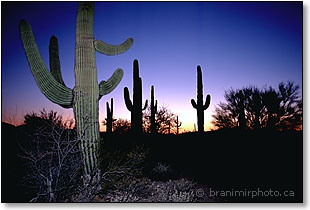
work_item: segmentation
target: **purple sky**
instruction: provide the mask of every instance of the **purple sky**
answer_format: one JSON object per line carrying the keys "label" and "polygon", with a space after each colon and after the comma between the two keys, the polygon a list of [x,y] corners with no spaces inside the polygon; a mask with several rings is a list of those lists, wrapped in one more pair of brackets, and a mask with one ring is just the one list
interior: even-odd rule
{"label": "purple sky", "polygon": [[[179,115],[183,129],[192,130],[196,119],[196,110],[191,106],[190,98],[196,99],[196,68],[199,64],[203,70],[204,101],[206,94],[211,94],[211,105],[205,112],[205,131],[210,129],[211,116],[216,106],[220,101],[224,101],[224,90],[240,88],[250,85],[255,85],[260,88],[271,85],[275,88],[280,82],[291,80],[302,87],[302,2],[97,2],[95,6],[95,13],[94,32],[95,38],[111,44],[119,44],[131,36],[134,40],[134,44],[126,53],[115,56],[107,56],[96,53],[98,76],[98,82],[109,78],[117,67],[124,69],[124,77],[118,87],[110,94],[103,97],[100,101],[100,122],[106,117],[106,102],[114,97],[114,118],[126,118],[130,120],[130,113],[125,106],[123,96],[124,86],[128,87],[132,99],[132,67],[134,59],[138,58],[143,85],[143,99],[150,99],[150,91],[151,85],[155,85],[155,97],[158,101],[158,106],[166,106],[173,112]],[[48,100],[39,90],[29,68],[19,34],[18,26],[20,20],[24,19],[31,24],[39,49],[45,62],[49,66],[48,46],[50,37],[54,35],[58,38],[61,67],[64,81],[68,87],[74,88],[74,63],[75,27],[77,3],[73,2],[1,2],[2,52],[2,120],[19,123],[25,114],[32,112],[38,112],[43,109],[56,111],[67,118],[73,118],[73,109],[64,109]]]}

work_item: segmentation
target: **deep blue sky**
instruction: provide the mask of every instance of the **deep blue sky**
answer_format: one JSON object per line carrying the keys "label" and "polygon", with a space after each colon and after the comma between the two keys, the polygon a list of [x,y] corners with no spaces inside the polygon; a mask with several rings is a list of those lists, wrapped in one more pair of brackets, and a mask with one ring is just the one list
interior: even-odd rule
{"label": "deep blue sky", "polygon": [[[255,85],[260,88],[266,85],[276,87],[280,82],[290,80],[302,86],[302,2],[96,2],[95,7],[94,37],[111,44],[119,44],[131,36],[134,40],[134,44],[126,53],[115,56],[107,56],[96,53],[98,76],[98,82],[109,78],[116,68],[121,67],[124,71],[124,78],[117,88],[111,93],[100,100],[100,122],[106,117],[105,103],[113,96],[115,103],[114,112],[115,118],[125,118],[130,119],[130,113],[125,106],[123,96],[123,87],[128,86],[132,98],[132,64],[134,59],[138,59],[140,66],[140,75],[143,81],[143,99],[150,99],[150,86],[155,84],[155,96],[160,106],[166,106],[173,112],[179,115],[185,129],[192,130],[196,119],[196,110],[191,107],[190,98],[196,98],[196,66],[201,65],[203,73],[204,95],[211,94],[211,104],[205,113],[205,129],[209,130],[212,113],[219,102],[224,100],[224,91],[233,88],[240,88],[250,85]],[[74,88],[74,63],[75,27],[77,3],[73,2],[1,2],[2,52],[2,119],[15,118],[18,122],[23,115],[32,111],[37,112],[43,109],[54,110],[72,119],[73,113],[72,109],[66,110],[46,99],[37,86],[29,68],[19,35],[18,25],[20,20],[24,19],[31,24],[39,49],[48,67],[49,65],[48,47],[50,38],[53,34],[58,38],[61,67],[64,81],[68,87]]]}

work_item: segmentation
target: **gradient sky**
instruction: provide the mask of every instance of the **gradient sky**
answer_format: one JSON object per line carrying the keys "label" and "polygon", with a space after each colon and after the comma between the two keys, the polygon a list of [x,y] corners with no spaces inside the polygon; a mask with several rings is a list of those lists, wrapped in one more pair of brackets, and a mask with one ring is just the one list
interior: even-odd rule
{"label": "gradient sky", "polygon": [[[132,99],[132,67],[134,59],[138,58],[143,85],[143,99],[150,99],[150,91],[151,85],[155,85],[155,97],[158,101],[158,105],[167,107],[173,112],[179,115],[183,129],[192,131],[196,120],[196,110],[191,106],[190,98],[196,99],[196,66],[201,65],[203,75],[204,101],[207,93],[211,95],[211,105],[205,112],[205,130],[209,130],[212,117],[215,107],[220,101],[224,102],[224,91],[233,88],[241,88],[252,84],[262,89],[266,85],[276,87],[280,82],[290,80],[302,87],[302,2],[96,2],[95,7],[94,34],[95,38],[110,44],[120,44],[129,37],[134,38],[134,44],[126,53],[115,56],[106,56],[96,52],[96,58],[98,73],[98,82],[108,79],[118,67],[124,69],[124,77],[118,87],[111,93],[100,100],[100,118],[101,130],[105,130],[101,123],[106,115],[106,102],[114,97],[114,117],[130,119],[130,113],[125,107],[123,95],[123,87],[128,86]],[[56,111],[66,118],[73,118],[73,110],[63,108],[51,102],[40,92],[31,73],[20,38],[18,28],[20,19],[24,19],[31,24],[41,54],[48,67],[49,59],[48,49],[50,36],[55,35],[58,39],[61,68],[64,81],[68,87],[74,88],[74,65],[75,27],[77,3],[73,2],[1,2],[2,87],[2,121],[10,121],[14,123],[21,123],[24,115],[31,112],[38,112],[43,109]]]}

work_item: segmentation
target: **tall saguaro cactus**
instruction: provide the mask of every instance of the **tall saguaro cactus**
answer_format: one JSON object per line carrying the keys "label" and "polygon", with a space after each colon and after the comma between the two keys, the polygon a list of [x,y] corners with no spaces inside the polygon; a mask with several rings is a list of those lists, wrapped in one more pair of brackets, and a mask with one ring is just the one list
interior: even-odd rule
{"label": "tall saguaro cactus", "polygon": [[150,106],[151,112],[151,133],[154,133],[152,134],[156,133],[155,114],[156,116],[157,108],[157,100],[154,100],[154,87],[152,84],[151,89],[151,108]]}
{"label": "tall saguaro cactus", "polygon": [[113,123],[114,120],[115,122],[115,119],[113,119],[113,98],[111,98],[111,109],[108,102],[106,102],[107,115],[106,122],[106,132],[108,133],[112,133]]}
{"label": "tall saguaro cactus", "polygon": [[130,100],[129,91],[127,87],[124,88],[124,95],[125,103],[127,108],[131,113],[131,129],[133,133],[138,134],[142,132],[142,111],[146,109],[148,103],[147,99],[143,108],[142,107],[142,80],[139,76],[139,67],[138,60],[135,59],[133,65],[133,99],[132,101]]}
{"label": "tall saguaro cactus", "polygon": [[35,41],[31,27],[26,21],[22,20],[19,27],[21,39],[24,47],[29,65],[35,80],[37,84],[45,96],[51,101],[65,108],[73,108],[75,120],[78,136],[81,140],[80,147],[82,151],[84,162],[84,169],[85,175],[94,175],[97,171],[97,162],[99,135],[99,100],[102,96],[111,92],[119,83],[124,75],[122,69],[117,69],[111,77],[106,81],[102,81],[98,85],[95,55],[95,51],[108,55],[114,55],[122,53],[128,50],[133,43],[133,39],[130,38],[120,45],[110,45],[98,40],[95,40],[93,35],[94,13],[94,3],[90,2],[81,2],[78,6],[76,25],[75,66],[74,64],[75,80],[75,87],[71,89],[65,86],[61,76],[57,38],[52,36],[50,42],[50,68],[51,72],[49,72],[41,56]]}
{"label": "tall saguaro cactus", "polygon": [[205,104],[203,104],[203,92],[202,75],[201,68],[198,64],[197,69],[197,104],[194,99],[191,99],[191,103],[194,108],[197,109],[197,116],[198,132],[200,133],[204,132],[204,110],[205,110],[209,107],[211,98],[212,97],[208,94],[206,98]]}

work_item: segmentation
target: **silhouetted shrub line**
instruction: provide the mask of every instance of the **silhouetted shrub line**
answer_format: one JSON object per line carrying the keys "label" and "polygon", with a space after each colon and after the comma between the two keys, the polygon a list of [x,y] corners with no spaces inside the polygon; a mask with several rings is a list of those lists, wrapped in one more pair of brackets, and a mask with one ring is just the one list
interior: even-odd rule
{"label": "silhouetted shrub line", "polygon": [[218,128],[234,128],[238,127],[242,129],[259,129],[264,128],[280,130],[302,130],[302,99],[299,93],[299,86],[294,84],[293,82],[289,82],[285,83],[281,82],[278,86],[278,90],[276,90],[271,87],[260,90],[256,87],[247,87],[235,90],[231,89],[225,92],[226,103],[220,102],[216,108],[214,116],[213,124]]}

